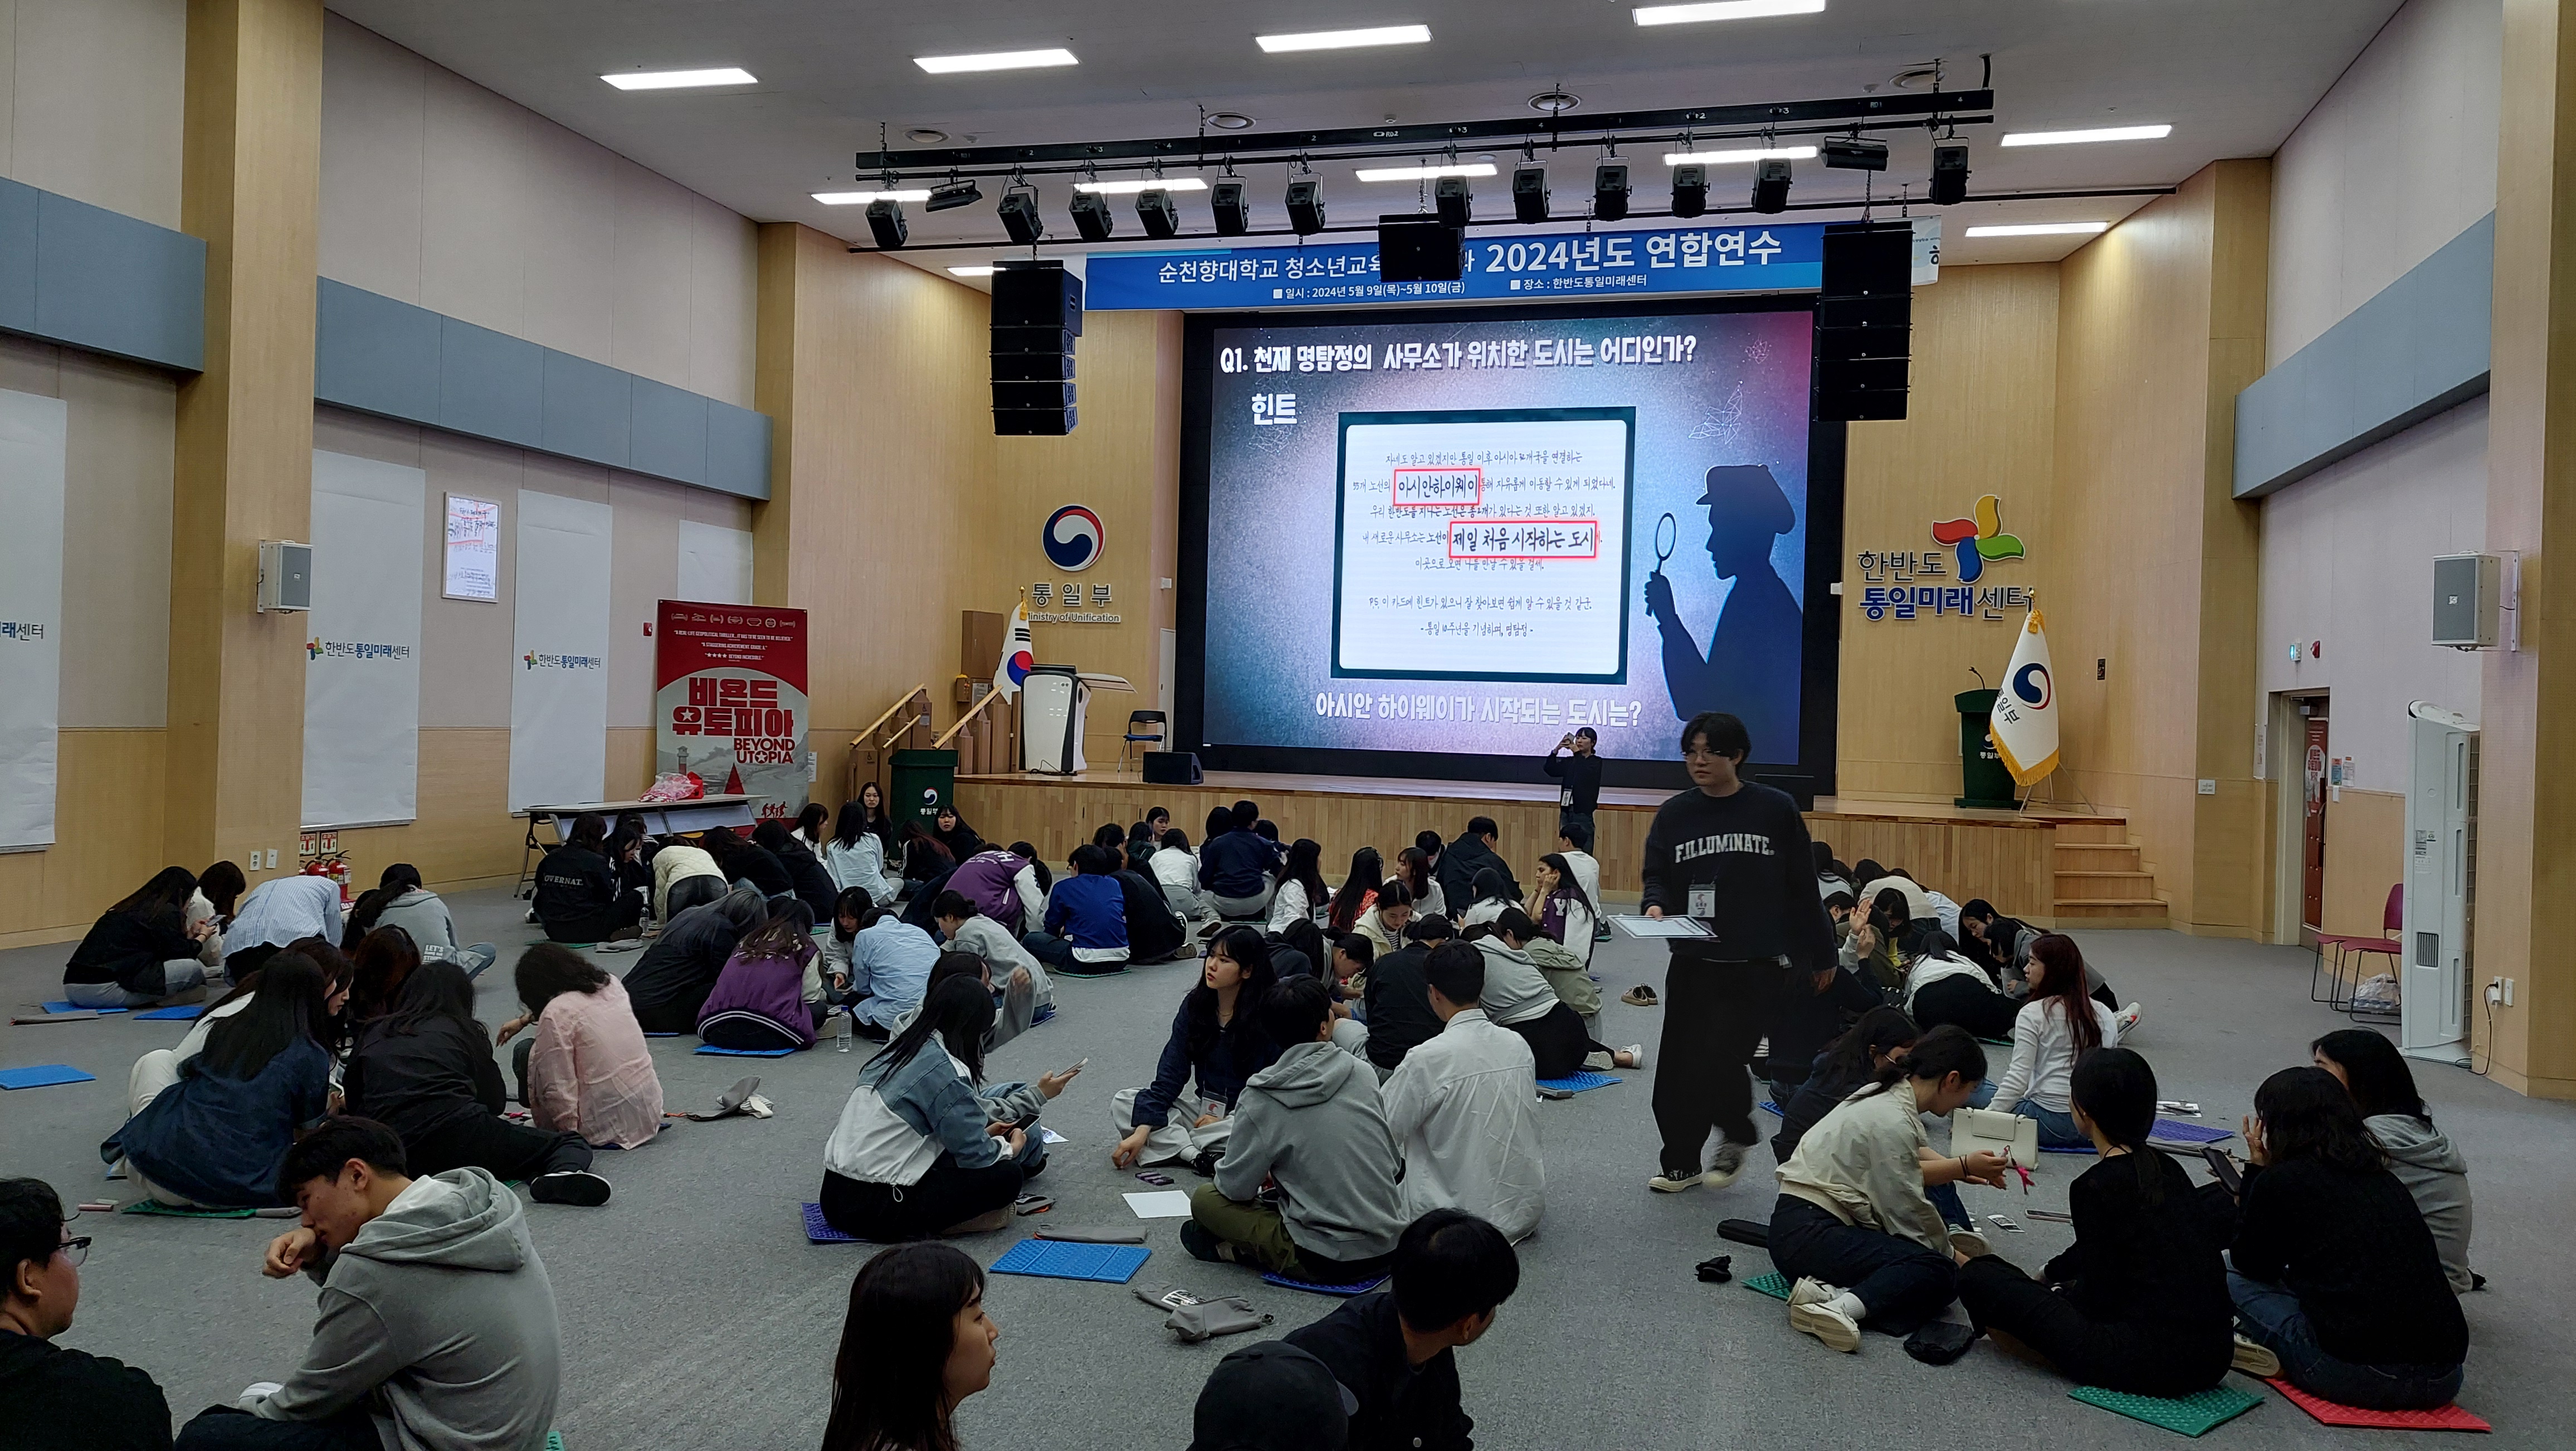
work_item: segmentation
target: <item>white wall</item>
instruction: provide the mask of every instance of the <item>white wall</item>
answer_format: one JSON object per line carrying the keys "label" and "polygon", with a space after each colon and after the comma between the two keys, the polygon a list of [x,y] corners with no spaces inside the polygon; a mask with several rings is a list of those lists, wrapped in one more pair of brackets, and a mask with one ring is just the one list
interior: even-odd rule
{"label": "white wall", "polygon": [[179,228],[185,68],[186,0],[0,0],[0,175],[173,229]]}
{"label": "white wall", "polygon": [[333,13],[326,20],[322,130],[320,273],[326,277],[740,406],[752,406],[756,269],[754,223]]}
{"label": "white wall", "polygon": [[[2488,401],[2481,396],[2266,498],[2262,535],[2259,670],[2262,691],[2331,689],[2335,755],[2351,755],[2362,789],[2401,793],[2405,787],[2408,703],[2421,698],[2479,717],[2480,663],[2476,653],[2431,646],[2432,557],[2484,548]],[[2289,646],[2322,642],[2322,658],[2291,664]]]}
{"label": "white wall", "polygon": [[2286,359],[2495,207],[2501,54],[2501,0],[2409,0],[2279,149],[2274,159],[2267,367]]}

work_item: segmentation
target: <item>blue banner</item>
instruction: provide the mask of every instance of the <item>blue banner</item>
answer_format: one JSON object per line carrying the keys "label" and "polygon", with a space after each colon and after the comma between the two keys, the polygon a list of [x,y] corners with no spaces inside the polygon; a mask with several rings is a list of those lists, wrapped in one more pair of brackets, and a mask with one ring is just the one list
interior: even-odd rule
{"label": "blue banner", "polygon": [[1607,296],[1813,290],[1820,284],[1822,223],[1772,224],[1470,238],[1461,279],[1447,282],[1382,282],[1375,240],[1178,252],[1099,252],[1088,254],[1084,303],[1086,310],[1194,309],[1205,310],[1471,301],[1566,300]]}

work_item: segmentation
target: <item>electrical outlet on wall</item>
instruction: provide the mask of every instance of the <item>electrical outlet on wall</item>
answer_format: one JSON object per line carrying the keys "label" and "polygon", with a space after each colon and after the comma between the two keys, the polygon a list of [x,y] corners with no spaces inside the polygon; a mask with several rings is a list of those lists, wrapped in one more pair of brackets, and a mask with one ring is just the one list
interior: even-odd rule
{"label": "electrical outlet on wall", "polygon": [[2516,981],[2511,977],[2505,977],[2503,981],[2503,995],[2504,1005],[2509,1007],[2514,1005]]}

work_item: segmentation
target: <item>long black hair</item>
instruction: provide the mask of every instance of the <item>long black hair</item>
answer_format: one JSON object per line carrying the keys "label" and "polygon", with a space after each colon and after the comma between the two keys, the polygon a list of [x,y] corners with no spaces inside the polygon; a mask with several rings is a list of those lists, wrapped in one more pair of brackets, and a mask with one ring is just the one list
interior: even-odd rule
{"label": "long black hair", "polygon": [[583,812],[576,816],[563,844],[576,850],[602,851],[608,832],[608,821],[603,814],[591,812]]}
{"label": "long black hair", "polygon": [[866,810],[856,798],[843,803],[836,819],[831,840],[846,849],[853,849],[861,836],[870,834],[870,823]]}
{"label": "long black hair", "polygon": [[1222,1036],[1257,1032],[1254,1022],[1258,1006],[1277,982],[1268,944],[1260,931],[1247,926],[1232,926],[1211,940],[1206,951],[1211,955],[1222,954],[1242,971],[1233,1018],[1220,1025],[1218,992],[1205,982],[1204,971],[1185,997],[1187,1024],[1186,1046],[1193,1061],[1203,1061]]}
{"label": "long black hair", "polygon": [[1395,876],[1406,885],[1417,902],[1426,898],[1433,883],[1431,856],[1418,846],[1409,846],[1399,851]]}
{"label": "long black hair", "polygon": [[1330,965],[1322,929],[1309,917],[1301,917],[1290,922],[1279,934],[1280,945],[1294,950],[1306,958],[1319,978],[1328,976]]}
{"label": "long black hair", "polygon": [[1321,845],[1314,840],[1300,837],[1289,846],[1279,880],[1280,886],[1294,880],[1305,889],[1309,915],[1327,899],[1331,892],[1320,871]]}
{"label": "long black hair", "polygon": [[913,1059],[936,1034],[951,1055],[966,1064],[971,1078],[980,1084],[983,1070],[983,1043],[995,1020],[990,990],[980,981],[957,976],[930,987],[914,1020],[892,1039],[869,1066],[878,1082]]}
{"label": "long black hair", "polygon": [[747,961],[766,958],[801,962],[815,950],[811,935],[813,921],[810,908],[800,899],[785,903],[761,925],[745,935],[737,944],[734,955]]}
{"label": "long black hair", "polygon": [[256,1077],[276,1055],[303,1038],[328,1052],[327,1032],[329,983],[322,968],[300,952],[282,951],[271,956],[260,968],[258,984],[248,1006],[212,1025],[200,1058],[203,1070],[243,1082]]}
{"label": "long black hair", "polygon": [[2080,1055],[2072,1071],[2071,1098],[2108,1142],[2128,1150],[2137,1164],[2140,1191],[2145,1202],[2152,1204],[2162,1200],[2163,1174],[2160,1155],[2146,1144],[2154,1125],[2158,1091],[2152,1067],[2135,1051],[2117,1047],[2102,1047]]}
{"label": "long black hair", "polygon": [[212,864],[197,878],[196,889],[206,897],[218,918],[228,921],[234,914],[239,897],[247,885],[242,867],[226,858]]}
{"label": "long black hair", "polygon": [[370,931],[348,952],[352,965],[351,992],[345,1010],[351,1025],[361,1025],[393,1011],[409,981],[423,963],[411,934],[397,926],[383,926]]}
{"label": "long black hair", "polygon": [[1893,1054],[1916,1043],[1923,1032],[1901,1009],[1884,1005],[1866,1011],[1840,1038],[1836,1039],[1820,1072],[1832,1082],[1851,1085],[1873,1079],[1879,1074],[1878,1055]]}
{"label": "long black hair", "polygon": [[2258,1088],[2254,1104],[2270,1162],[2277,1164],[2310,1157],[2345,1172],[2368,1173],[2386,1169],[2388,1161],[2385,1151],[2370,1135],[2352,1095],[2328,1072],[2310,1065],[2277,1071]]}
{"label": "long black hair", "polygon": [[1335,933],[1349,931],[1361,912],[1363,902],[1384,884],[1382,856],[1376,847],[1363,846],[1354,852],[1347,877],[1339,892],[1331,896],[1328,919]]}
{"label": "long black hair", "polygon": [[985,1276],[973,1259],[951,1245],[919,1241],[886,1249],[867,1261],[853,1281],[833,1373],[833,1400],[821,1451],[957,1451],[943,1371],[953,1351],[957,1316],[984,1294]]}
{"label": "long black hair", "polygon": [[183,914],[191,896],[197,889],[197,878],[183,867],[164,867],[133,893],[116,903],[110,910],[150,918],[166,910]]}
{"label": "long black hair", "polygon": [[2339,1066],[2360,1116],[2366,1119],[2386,1114],[2411,1116],[2428,1130],[2434,1125],[2401,1052],[2383,1035],[2363,1028],[2334,1031],[2312,1042],[2311,1050]]}
{"label": "long black hair", "polygon": [[1862,1091],[1862,1096],[1883,1092],[1905,1077],[1939,1080],[1957,1072],[1965,1083],[1982,1082],[1989,1070],[1983,1049],[1965,1028],[1955,1024],[1941,1024],[1923,1033],[1908,1050],[1875,1073],[1872,1085]]}
{"label": "long black hair", "polygon": [[1556,892],[1569,894],[1590,913],[1596,924],[1602,916],[1598,907],[1585,892],[1564,854],[1551,852],[1542,855],[1539,860],[1556,874],[1558,881]]}
{"label": "long black hair", "polygon": [[385,1036],[413,1035],[439,1019],[450,1019],[467,1027],[479,1041],[484,1028],[474,1015],[475,991],[468,973],[453,961],[442,959],[423,963],[405,980],[398,1003],[380,1028]]}

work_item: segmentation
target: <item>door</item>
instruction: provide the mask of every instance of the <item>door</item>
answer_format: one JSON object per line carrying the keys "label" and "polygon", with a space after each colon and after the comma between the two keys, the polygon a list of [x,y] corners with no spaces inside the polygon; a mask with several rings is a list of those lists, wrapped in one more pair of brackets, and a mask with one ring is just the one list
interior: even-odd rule
{"label": "door", "polygon": [[2320,711],[2307,716],[2301,771],[2304,791],[2304,817],[2301,865],[2301,921],[2303,945],[2313,946],[2321,930],[2328,773],[2328,717]]}

